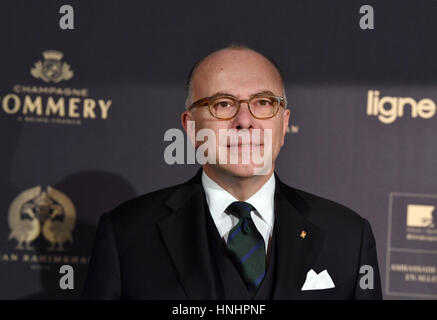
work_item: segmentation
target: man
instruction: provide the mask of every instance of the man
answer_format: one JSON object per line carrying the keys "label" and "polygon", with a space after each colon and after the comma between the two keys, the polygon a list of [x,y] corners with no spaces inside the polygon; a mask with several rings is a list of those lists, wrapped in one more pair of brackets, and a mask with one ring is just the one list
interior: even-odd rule
{"label": "man", "polygon": [[261,148],[261,154],[271,153],[270,164],[262,174],[255,174],[257,163],[252,162],[207,161],[191,180],[182,184],[147,194],[128,201],[100,218],[83,298],[196,299],[381,299],[381,289],[375,242],[369,223],[351,210],[339,204],[285,185],[274,171],[274,163],[283,144],[291,112],[286,106],[285,90],[281,73],[274,63],[259,53],[246,47],[233,45],[214,52],[195,65],[189,77],[187,109],[181,116],[183,126],[189,133],[188,124],[194,120],[196,133],[203,129],[207,129],[220,136],[220,130],[238,132],[270,132],[270,140],[252,138],[249,142],[208,139],[208,143],[216,147],[216,160],[225,154],[225,161],[234,153],[241,159],[243,154]]}

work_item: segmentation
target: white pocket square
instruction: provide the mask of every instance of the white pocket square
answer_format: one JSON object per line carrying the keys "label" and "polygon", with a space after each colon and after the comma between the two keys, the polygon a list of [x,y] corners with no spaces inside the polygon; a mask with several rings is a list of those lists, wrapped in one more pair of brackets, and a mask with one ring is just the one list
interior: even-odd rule
{"label": "white pocket square", "polygon": [[301,290],[303,291],[310,290],[320,290],[334,288],[335,286],[327,270],[326,269],[321,272],[318,274],[312,269],[308,271],[304,285],[303,285]]}

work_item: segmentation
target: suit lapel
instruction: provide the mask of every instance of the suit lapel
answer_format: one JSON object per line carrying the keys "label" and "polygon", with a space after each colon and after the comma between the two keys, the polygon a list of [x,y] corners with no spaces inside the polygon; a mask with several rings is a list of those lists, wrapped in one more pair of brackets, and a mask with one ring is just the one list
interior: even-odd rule
{"label": "suit lapel", "polygon": [[323,243],[324,235],[323,231],[306,219],[304,215],[310,209],[306,202],[294,191],[289,187],[282,184],[276,174],[275,205],[275,224],[274,228],[277,228],[276,267],[276,282],[273,294],[273,299],[294,299],[298,297],[306,277],[307,272],[316,259]]}
{"label": "suit lapel", "polygon": [[173,194],[167,199],[166,204],[174,212],[157,223],[160,230],[165,244],[177,271],[178,276],[184,289],[186,294],[189,299],[213,299],[215,296],[214,277],[207,245],[206,225],[205,214],[205,198],[203,189],[201,183],[201,170],[199,170],[195,177],[175,190]]}

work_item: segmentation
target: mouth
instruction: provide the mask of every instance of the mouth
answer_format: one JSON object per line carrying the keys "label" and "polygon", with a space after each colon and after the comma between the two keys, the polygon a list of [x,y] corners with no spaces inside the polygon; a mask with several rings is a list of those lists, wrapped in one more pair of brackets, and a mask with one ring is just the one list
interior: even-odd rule
{"label": "mouth", "polygon": [[235,144],[231,145],[229,144],[225,147],[229,148],[233,148],[237,147],[240,148],[257,147],[261,147],[265,144],[259,143],[237,143],[239,144]]}

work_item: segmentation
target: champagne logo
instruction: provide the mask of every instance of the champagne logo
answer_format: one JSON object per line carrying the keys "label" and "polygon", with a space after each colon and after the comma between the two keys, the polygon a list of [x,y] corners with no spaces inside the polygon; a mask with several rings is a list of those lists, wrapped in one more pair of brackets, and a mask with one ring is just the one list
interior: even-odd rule
{"label": "champagne logo", "polygon": [[36,62],[34,66],[30,71],[31,75],[37,79],[41,79],[46,82],[52,82],[57,83],[63,80],[70,80],[73,76],[73,72],[70,68],[70,65],[61,62],[63,55],[61,52],[53,50],[47,50],[42,53],[45,60]]}
{"label": "champagne logo", "polygon": [[71,200],[63,193],[48,185],[46,192],[42,190],[41,186],[37,186],[24,191],[18,195],[12,202],[10,206],[8,220],[11,231],[8,239],[17,241],[16,249],[21,250],[33,250],[31,243],[41,235],[50,242],[49,251],[64,251],[64,243],[68,241],[73,243],[72,232],[74,230],[76,219],[76,210]]}

